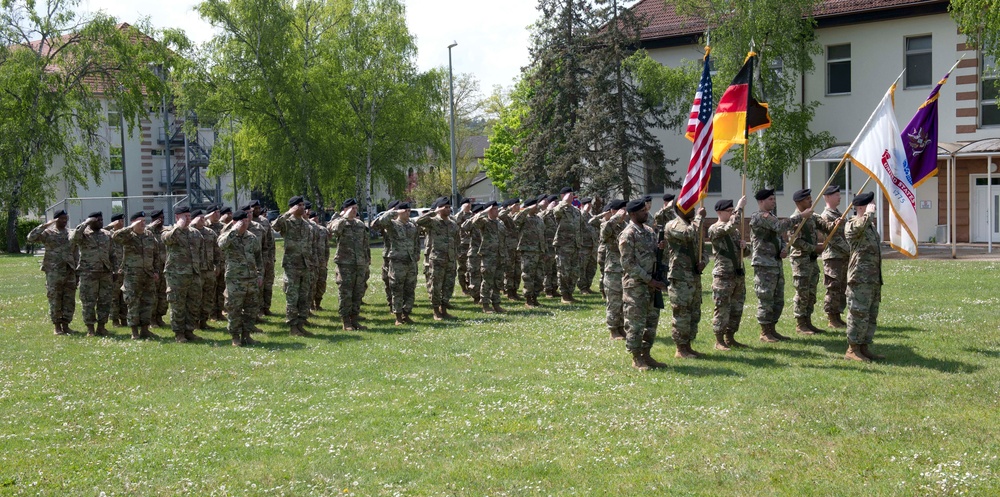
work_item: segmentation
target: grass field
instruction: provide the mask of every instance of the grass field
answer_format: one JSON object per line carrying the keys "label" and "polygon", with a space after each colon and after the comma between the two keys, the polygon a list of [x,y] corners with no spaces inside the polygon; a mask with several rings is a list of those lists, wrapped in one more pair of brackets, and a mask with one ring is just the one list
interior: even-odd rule
{"label": "grass field", "polygon": [[[584,296],[578,305],[564,306],[545,298],[539,311],[505,302],[511,314],[483,316],[465,296],[456,298],[458,321],[432,322],[422,279],[418,288],[417,326],[394,327],[375,267],[367,299],[368,331],[342,332],[335,316],[336,290],[331,276],[324,311],[314,318],[316,338],[290,338],[279,317],[269,318],[259,346],[233,349],[219,322],[203,343],[181,345],[169,340],[133,343],[121,327],[112,338],[56,337],[48,326],[43,276],[34,257],[0,257],[0,495],[740,495],[997,495],[1000,491],[1000,373],[1000,262],[886,261],[883,313],[873,349],[889,356],[881,365],[843,361],[846,341],[842,333],[829,333],[773,345],[758,343],[751,294],[740,335],[753,348],[725,353],[713,351],[710,323],[703,318],[695,348],[709,354],[701,360],[673,360],[668,316],[664,314],[653,355],[671,365],[663,371],[634,372],[622,343],[607,339],[600,296]],[[778,330],[790,335],[793,324],[789,304]],[[283,294],[276,290],[274,309],[284,311]],[[711,298],[706,292],[703,315],[710,316]],[[78,311],[73,328],[84,328]]]}

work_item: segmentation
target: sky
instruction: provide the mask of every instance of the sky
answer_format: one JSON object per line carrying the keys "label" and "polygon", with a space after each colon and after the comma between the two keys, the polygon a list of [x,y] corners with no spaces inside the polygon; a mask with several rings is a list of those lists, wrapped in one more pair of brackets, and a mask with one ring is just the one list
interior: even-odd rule
{"label": "sky", "polygon": [[[453,41],[459,44],[451,50],[454,74],[471,73],[479,80],[482,93],[487,96],[495,85],[509,87],[528,61],[529,26],[537,19],[536,0],[402,0],[406,6],[408,26],[418,45],[418,68],[423,71],[448,65],[448,47]],[[213,29],[192,10],[198,2],[194,0],[178,0],[160,3],[140,0],[83,0],[80,6],[82,10],[94,12],[102,10],[124,22],[132,23],[147,16],[156,28],[174,27],[184,29],[195,42],[204,42],[211,38]]]}

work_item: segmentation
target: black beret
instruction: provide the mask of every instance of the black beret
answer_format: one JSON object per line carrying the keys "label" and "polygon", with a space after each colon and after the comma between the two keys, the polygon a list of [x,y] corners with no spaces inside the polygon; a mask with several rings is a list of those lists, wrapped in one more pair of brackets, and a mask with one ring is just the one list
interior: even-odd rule
{"label": "black beret", "polygon": [[254,207],[261,206],[260,201],[257,199],[253,199],[255,200],[251,200],[249,204],[248,204],[250,208]]}
{"label": "black beret", "polygon": [[487,209],[494,207],[498,207],[499,203],[498,202],[494,200],[495,201],[491,201],[484,204],[484,210]]}
{"label": "black beret", "polygon": [[146,216],[145,212],[144,211],[140,211],[135,213],[131,216],[129,220],[133,221],[140,218],[145,218]]}
{"label": "black beret", "polygon": [[174,210],[174,213],[177,214],[190,213],[191,211],[190,207],[188,206],[183,206]]}
{"label": "black beret", "polygon": [[342,203],[341,211],[342,210],[354,205],[357,205],[357,201],[353,198],[350,198],[346,200]]}
{"label": "black beret", "polygon": [[410,206],[408,202],[400,202],[397,206],[396,208],[400,210],[403,210],[410,209]]}
{"label": "black beret", "polygon": [[580,200],[581,205],[583,205],[588,204],[592,202],[592,198],[588,197],[585,197],[581,199]]}
{"label": "black beret", "polygon": [[124,219],[124,214],[120,213],[118,214],[116,214],[111,217],[111,221],[113,222]]}
{"label": "black beret", "polygon": [[643,197],[643,201],[647,203],[652,202],[652,197],[651,195],[647,195]]}
{"label": "black beret", "polygon": [[564,195],[568,193],[573,193],[574,191],[572,187],[566,186],[568,187],[563,187],[559,192],[559,196]]}
{"label": "black beret", "polygon": [[219,212],[222,214],[232,213],[232,208],[227,206],[226,207],[222,207]]}
{"label": "black beret", "polygon": [[391,210],[395,208],[400,204],[400,200],[393,200],[389,202],[387,206],[387,210]]}
{"label": "black beret", "polygon": [[164,210],[160,209],[159,210],[155,210],[150,213],[150,217],[151,219],[162,218],[163,216],[163,211]]}
{"label": "black beret", "polygon": [[[288,202],[288,207],[292,207],[300,203],[303,203],[304,201],[303,197],[298,195],[290,198]],[[247,205],[241,210],[246,210],[252,207],[252,203]]]}
{"label": "black beret", "polygon": [[238,209],[241,211],[247,211],[252,209],[253,208],[249,205],[251,204],[245,204]]}
{"label": "black beret", "polygon": [[554,194],[547,196],[547,201],[550,202],[558,201],[559,200],[559,196]]}
{"label": "black beret", "polygon": [[525,208],[537,205],[539,199],[535,198],[530,198],[523,201],[522,206],[523,207]]}
{"label": "black beret", "polygon": [[874,192],[870,192],[864,193],[858,195],[853,199],[852,204],[854,206],[865,206],[873,202],[875,196]]}
{"label": "black beret", "polygon": [[617,210],[625,208],[627,206],[627,202],[625,200],[621,199],[614,199],[616,200],[612,200],[609,204],[613,210]]}
{"label": "black beret", "polygon": [[473,204],[472,211],[473,213],[477,213],[481,212],[486,209],[486,208],[485,204],[475,203],[477,204]]}
{"label": "black beret", "polygon": [[460,205],[469,204],[473,203],[471,202],[473,201],[469,198],[464,198],[460,201]]}
{"label": "black beret", "polygon": [[431,203],[429,208],[433,210],[434,209],[436,209],[441,206],[440,201],[441,203],[441,199],[440,197],[436,199]]}
{"label": "black beret", "polygon": [[96,218],[100,217],[103,218],[103,212],[101,211],[97,211],[90,213],[88,216],[88,218]]}
{"label": "black beret", "polygon": [[723,211],[734,207],[734,202],[730,199],[726,199],[720,200],[715,204],[715,211]]}
{"label": "black beret", "polygon": [[810,197],[811,197],[811,189],[803,189],[796,191],[793,195],[793,201],[797,202],[802,201]]}
{"label": "black beret", "polygon": [[62,216],[66,216],[68,215],[66,211],[64,210],[58,210],[60,211],[56,211],[53,215],[53,218],[57,218]]}
{"label": "black beret", "polygon": [[[311,209],[312,207],[312,206],[311,202],[307,201],[304,202],[304,207],[307,209]],[[252,208],[252,203],[251,206]]]}
{"label": "black beret", "polygon": [[204,215],[205,212],[201,209],[197,209],[191,213],[192,217],[196,217]]}
{"label": "black beret", "polygon": [[662,198],[663,202],[668,202],[673,200],[677,197],[672,193],[665,193]]}
{"label": "black beret", "polygon": [[775,189],[766,189],[766,188],[757,191],[754,196],[756,200],[761,201],[765,200],[770,197],[774,195]]}
{"label": "black beret", "polygon": [[219,206],[217,205],[209,205],[205,210],[205,214],[210,214],[219,210]]}
{"label": "black beret", "polygon": [[308,217],[311,218],[316,218],[318,217],[318,213],[314,211],[313,211],[309,213]]}
{"label": "black beret", "polygon": [[436,209],[436,208],[448,205],[449,206],[451,205],[451,201],[450,198],[442,196],[437,199],[436,200],[432,206],[432,208]]}
{"label": "black beret", "polygon": [[823,193],[825,195],[830,195],[838,193],[841,191],[839,185],[831,185],[825,189]]}
{"label": "black beret", "polygon": [[232,216],[232,220],[235,221],[239,221],[248,217],[248,213],[242,210],[237,212]]}
{"label": "black beret", "polygon": [[611,205],[612,204],[609,203],[605,204],[601,212],[604,213],[606,213],[612,210]]}
{"label": "black beret", "polygon": [[629,201],[626,205],[626,210],[630,213],[634,213],[639,211],[645,208],[645,200],[642,198]]}

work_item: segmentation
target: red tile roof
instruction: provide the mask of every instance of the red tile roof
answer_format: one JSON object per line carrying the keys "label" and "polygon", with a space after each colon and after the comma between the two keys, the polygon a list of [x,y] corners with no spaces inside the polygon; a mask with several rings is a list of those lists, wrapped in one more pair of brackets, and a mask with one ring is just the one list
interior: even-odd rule
{"label": "red tile roof", "polygon": [[[673,3],[663,0],[642,0],[631,8],[637,14],[645,17],[648,24],[641,33],[641,39],[645,41],[701,34],[705,32],[707,24],[704,19],[679,15],[676,11]],[[947,3],[941,0],[826,0],[816,9],[815,18],[820,19],[845,15],[881,11],[895,8]]]}

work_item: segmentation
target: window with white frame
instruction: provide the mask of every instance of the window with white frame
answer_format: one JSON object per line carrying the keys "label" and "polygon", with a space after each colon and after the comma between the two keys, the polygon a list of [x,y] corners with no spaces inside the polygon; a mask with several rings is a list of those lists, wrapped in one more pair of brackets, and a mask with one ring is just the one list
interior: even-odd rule
{"label": "window with white frame", "polygon": [[109,101],[107,105],[107,118],[108,126],[116,128],[120,126],[122,119],[118,105],[114,102]]}
{"label": "window with white frame", "polygon": [[905,42],[905,88],[915,88],[930,87],[933,82],[932,65],[932,38],[929,34],[922,36],[906,37]]}
{"label": "window with white frame", "polygon": [[980,126],[993,126],[1000,125],[1000,107],[998,107],[1000,92],[997,85],[1000,84],[1000,73],[995,58],[984,54],[981,58],[980,99]]}
{"label": "window with white frame", "polygon": [[122,147],[118,147],[110,146],[109,149],[109,155],[110,169],[115,171],[119,171],[123,169],[123,151]]}
{"label": "window with white frame", "polygon": [[848,94],[851,92],[851,44],[844,44],[842,45],[833,45],[827,47],[827,95]]}

